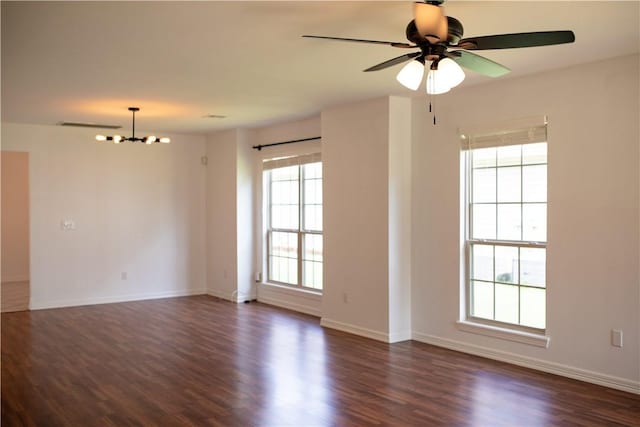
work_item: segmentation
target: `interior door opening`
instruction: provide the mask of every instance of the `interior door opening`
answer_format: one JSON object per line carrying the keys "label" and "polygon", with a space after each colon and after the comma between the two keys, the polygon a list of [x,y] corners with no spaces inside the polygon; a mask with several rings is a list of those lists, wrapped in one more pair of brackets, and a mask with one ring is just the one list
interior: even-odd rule
{"label": "interior door opening", "polygon": [[2,151],[0,155],[1,161],[1,257],[2,266],[1,270],[0,297],[2,312],[24,311],[29,309],[30,293],[30,267],[29,220],[30,216],[29,195],[29,153],[23,152]]}

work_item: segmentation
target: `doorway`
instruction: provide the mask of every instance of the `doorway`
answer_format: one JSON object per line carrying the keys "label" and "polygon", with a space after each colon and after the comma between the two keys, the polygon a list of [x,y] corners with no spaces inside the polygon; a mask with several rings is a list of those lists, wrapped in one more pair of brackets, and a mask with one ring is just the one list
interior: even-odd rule
{"label": "doorway", "polygon": [[1,260],[2,264],[0,290],[0,312],[24,311],[29,309],[30,291],[30,268],[29,221],[30,217],[29,194],[29,154],[25,152],[2,151],[0,155],[1,161],[1,189]]}

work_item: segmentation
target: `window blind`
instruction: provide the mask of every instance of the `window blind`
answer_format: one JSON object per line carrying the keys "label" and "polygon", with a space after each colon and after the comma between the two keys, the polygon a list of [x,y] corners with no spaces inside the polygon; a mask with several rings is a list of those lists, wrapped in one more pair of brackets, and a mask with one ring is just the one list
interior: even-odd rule
{"label": "window blind", "polygon": [[459,131],[462,148],[467,150],[472,149],[536,143],[547,142],[547,133],[546,116],[538,119],[519,120],[519,122],[507,123],[501,126],[497,126],[492,129],[484,129],[478,128]]}
{"label": "window blind", "polygon": [[321,160],[321,153],[313,153],[307,154],[294,156],[280,157],[269,159],[263,160],[263,170],[268,170],[285,167],[320,162]]}

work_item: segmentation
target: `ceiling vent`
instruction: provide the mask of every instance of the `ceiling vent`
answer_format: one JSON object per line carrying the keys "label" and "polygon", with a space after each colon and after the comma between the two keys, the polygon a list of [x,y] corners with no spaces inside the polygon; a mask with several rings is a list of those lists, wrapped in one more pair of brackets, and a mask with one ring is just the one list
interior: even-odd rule
{"label": "ceiling vent", "polygon": [[119,129],[123,127],[119,125],[99,124],[95,123],[77,122],[68,122],[64,121],[62,122],[58,122],[57,125],[61,126],[78,127],[91,128],[114,129]]}

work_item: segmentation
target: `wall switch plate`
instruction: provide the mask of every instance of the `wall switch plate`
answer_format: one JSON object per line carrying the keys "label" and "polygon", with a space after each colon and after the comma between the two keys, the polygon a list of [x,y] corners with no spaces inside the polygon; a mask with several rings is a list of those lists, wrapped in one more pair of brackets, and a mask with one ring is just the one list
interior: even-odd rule
{"label": "wall switch plate", "polygon": [[624,331],[615,329],[611,331],[611,342],[612,346],[617,347],[623,347],[623,332]]}
{"label": "wall switch plate", "polygon": [[76,229],[76,225],[74,221],[69,219],[63,219],[60,224],[62,230],[68,231],[69,230],[74,230]]}
{"label": "wall switch plate", "polygon": [[127,280],[128,276],[127,272],[122,272],[121,275],[121,280]]}

